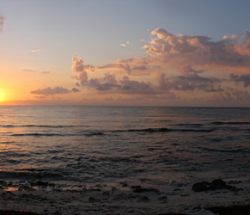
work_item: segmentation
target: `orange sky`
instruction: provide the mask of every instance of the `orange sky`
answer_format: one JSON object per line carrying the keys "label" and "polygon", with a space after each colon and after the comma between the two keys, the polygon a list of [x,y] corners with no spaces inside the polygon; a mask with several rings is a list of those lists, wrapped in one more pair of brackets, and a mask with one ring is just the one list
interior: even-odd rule
{"label": "orange sky", "polygon": [[[185,21],[190,27],[189,32],[181,33],[176,32],[176,29],[185,29],[178,13],[171,15],[165,13],[163,1],[146,1],[143,7],[136,6],[130,1],[125,3],[110,1],[110,8],[105,8],[103,4],[96,7],[96,1],[80,3],[73,5],[63,0],[61,10],[52,13],[57,6],[56,0],[53,4],[49,1],[22,3],[14,1],[13,5],[4,0],[0,5],[0,76],[0,104],[68,104],[113,105],[167,105],[230,106],[250,106],[250,100],[250,35],[243,21],[239,21],[243,30],[231,33],[221,31],[220,38],[211,30],[211,37],[200,32],[209,29],[209,23],[203,28],[194,28],[192,23],[203,24],[202,20],[193,17],[192,22]],[[130,12],[131,17],[119,10],[110,13],[110,9],[125,8]],[[81,7],[93,8],[92,12],[81,13]],[[174,21],[167,24],[165,20],[171,20],[171,16]],[[171,9],[178,10],[179,3]],[[202,10],[202,5],[196,5]],[[141,13],[136,12],[140,7]],[[236,28],[232,22],[232,29]],[[221,16],[218,12],[215,16]],[[129,20],[132,16],[134,21]],[[190,7],[190,11],[195,9]]]}

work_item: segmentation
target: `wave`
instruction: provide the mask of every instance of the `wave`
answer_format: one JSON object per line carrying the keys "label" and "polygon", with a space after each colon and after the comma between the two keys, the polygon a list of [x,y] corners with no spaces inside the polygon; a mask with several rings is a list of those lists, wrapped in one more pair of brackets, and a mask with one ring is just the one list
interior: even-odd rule
{"label": "wave", "polygon": [[200,127],[212,125],[250,125],[250,121],[212,121],[214,122],[204,123],[205,124],[199,123],[183,123],[175,124],[178,126],[194,127],[197,128],[195,127]]}
{"label": "wave", "polygon": [[[141,133],[145,134],[150,133],[166,133],[177,132],[184,133],[188,132],[193,133],[208,133],[213,132],[218,130],[229,131],[246,131],[250,130],[246,128],[222,127],[218,127],[214,126],[212,127],[208,127],[198,126],[199,125],[198,123],[196,128],[196,126],[190,127],[178,127],[172,128],[167,127],[149,128],[134,128],[130,129],[112,130],[89,130],[67,132],[42,132],[20,133],[13,133],[9,135],[12,136],[42,136],[46,136],[50,137],[55,136],[82,136],[91,137],[95,136],[112,135],[123,133]],[[232,124],[239,123],[241,122],[230,122],[226,124]],[[219,122],[212,122],[214,123],[218,123],[219,125]]]}
{"label": "wave", "polygon": [[71,125],[37,125],[29,124],[27,125],[0,125],[0,127],[5,128],[70,128],[79,127],[81,126]]}
{"label": "wave", "polygon": [[148,133],[161,132],[168,132],[171,130],[168,128],[161,127],[163,128],[149,128],[139,129],[135,129],[121,130],[124,132],[144,132]]}
{"label": "wave", "polygon": [[20,137],[25,136],[31,136],[38,137],[42,136],[46,137],[59,136],[84,136],[88,137],[97,136],[110,135],[120,133],[159,133],[178,132],[201,132],[205,133],[212,132],[216,130],[216,128],[202,128],[204,129],[196,128],[171,128],[161,127],[159,128],[150,128],[134,129],[116,130],[112,130],[92,131],[86,131],[74,133],[52,133],[42,132],[22,133],[16,133],[9,135],[12,136]]}
{"label": "wave", "polygon": [[213,128],[202,129],[188,128],[167,128],[163,127],[161,128],[153,128],[137,129],[129,129],[126,131],[131,132],[136,132],[153,133],[170,132],[211,132],[217,129]]}
{"label": "wave", "polygon": [[24,136],[67,136],[69,135],[65,135],[57,133],[20,133],[16,134],[12,134],[11,136],[17,136],[15,137]]}
{"label": "wave", "polygon": [[0,174],[1,179],[24,179],[26,180],[27,178],[32,179],[39,179],[48,178],[52,178],[56,179],[57,178],[59,179],[64,177],[62,173],[60,172],[52,172],[52,170],[50,171],[17,171],[13,172],[9,171],[1,171]]}
{"label": "wave", "polygon": [[14,141],[0,141],[0,144],[13,144],[17,142]]}
{"label": "wave", "polygon": [[175,125],[180,126],[194,127],[200,127],[204,126],[204,124],[198,123],[180,123]]}
{"label": "wave", "polygon": [[227,148],[223,149],[209,148],[205,147],[196,147],[204,151],[213,152],[229,153],[249,153],[250,151],[250,150],[249,150],[245,148],[231,148],[225,149]]}
{"label": "wave", "polygon": [[42,137],[50,137],[57,136],[61,137],[66,136],[64,137],[69,136],[85,136],[89,137],[94,136],[100,136],[105,134],[102,132],[96,132],[80,133],[42,133],[36,132],[38,133],[21,133],[11,134],[10,136],[20,137],[25,136]]}
{"label": "wave", "polygon": [[92,132],[84,134],[86,136],[90,136],[88,137],[95,136],[99,136],[106,135],[102,132]]}
{"label": "wave", "polygon": [[210,123],[213,125],[250,125],[250,121],[215,121]]}

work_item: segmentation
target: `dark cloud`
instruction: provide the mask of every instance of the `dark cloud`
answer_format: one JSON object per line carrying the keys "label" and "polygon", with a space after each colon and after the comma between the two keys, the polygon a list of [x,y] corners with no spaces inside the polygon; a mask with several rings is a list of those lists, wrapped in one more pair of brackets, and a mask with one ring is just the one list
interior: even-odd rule
{"label": "dark cloud", "polygon": [[244,90],[237,89],[233,88],[227,88],[222,92],[224,93],[219,94],[219,98],[216,98],[220,101],[232,101],[230,102],[241,101],[248,102],[250,98],[250,93],[248,91]]}
{"label": "dark cloud", "polygon": [[221,81],[222,80],[216,79],[218,78],[205,77],[199,74],[203,73],[204,72],[200,70],[196,70],[190,67],[185,67],[182,72],[182,75],[171,77],[166,77],[166,75],[165,74],[161,74],[159,82],[160,84],[160,89],[169,91],[170,90],[184,91],[199,90],[207,92],[215,92],[222,91],[222,89],[219,85]]}
{"label": "dark cloud", "polygon": [[75,92],[79,92],[81,91],[77,88],[72,88],[72,90],[71,88],[72,92],[77,93]]}
{"label": "dark cloud", "polygon": [[72,92],[78,92],[76,88],[71,89],[73,90],[66,89],[68,88],[61,87],[57,86],[59,87],[50,88],[52,87],[42,88],[43,89],[38,89],[31,91],[31,94],[33,94],[45,96],[57,95],[64,94],[68,94]]}
{"label": "dark cloud", "polygon": [[121,81],[119,86],[119,90],[122,92],[133,94],[152,94],[156,93],[152,86],[151,87],[150,83],[141,82],[141,81],[130,80],[129,77],[125,76]]}
{"label": "dark cloud", "polygon": [[236,82],[240,82],[241,83],[246,87],[250,86],[250,74],[241,75],[231,74],[231,76],[230,76],[232,81]]}
{"label": "dark cloud", "polygon": [[130,78],[126,76],[124,76],[122,80],[118,81],[117,80],[115,76],[111,74],[105,73],[103,77],[97,78],[93,78],[89,79],[83,83],[84,82],[81,82],[81,86],[96,90],[98,91],[105,92],[125,93],[130,94],[146,94],[153,93],[154,91],[150,84],[148,83],[132,80],[128,79]]}
{"label": "dark cloud", "polygon": [[41,71],[42,74],[50,74],[50,71]]}
{"label": "dark cloud", "polygon": [[200,70],[196,70],[189,66],[185,67],[180,71],[181,75],[171,77],[167,77],[165,73],[161,73],[160,77],[159,84],[154,86],[154,84],[150,82],[145,82],[136,80],[132,80],[129,76],[124,76],[118,80],[114,74],[105,73],[103,77],[93,78],[88,78],[88,72],[92,72],[95,70],[88,71],[84,68],[93,68],[89,65],[85,66],[83,60],[79,59],[78,60],[74,59],[72,68],[73,67],[74,71],[72,72],[76,73],[76,79],[79,80],[78,86],[98,90],[96,91],[133,94],[158,94],[167,93],[170,91],[186,91],[199,90],[207,92],[217,92],[222,91],[220,84],[221,80],[217,78],[211,77],[207,77],[203,75],[204,71]]}
{"label": "dark cloud", "polygon": [[[72,62],[72,65],[73,71],[77,80],[79,80],[78,86],[86,87],[92,89],[94,89],[98,91],[106,92],[110,92],[136,94],[144,94],[153,93],[154,91],[152,87],[149,83],[142,82],[134,80],[130,80],[130,78],[124,75],[122,80],[117,80],[116,76],[112,74],[108,73],[105,73],[103,77],[93,78],[89,78],[88,76],[88,72],[92,72],[95,71],[94,67],[90,65],[85,65],[83,60],[74,58]],[[108,69],[111,66],[107,66]]]}
{"label": "dark cloud", "polygon": [[107,73],[101,78],[96,78],[90,79],[86,85],[91,88],[93,88],[100,91],[108,91],[113,90],[118,88],[118,84],[116,79],[114,75],[108,74]]}
{"label": "dark cloud", "polygon": [[72,69],[77,80],[79,80],[82,85],[83,85],[88,82],[88,72],[90,72],[95,71],[95,67],[91,65],[86,65],[82,59],[74,58],[72,60]]}

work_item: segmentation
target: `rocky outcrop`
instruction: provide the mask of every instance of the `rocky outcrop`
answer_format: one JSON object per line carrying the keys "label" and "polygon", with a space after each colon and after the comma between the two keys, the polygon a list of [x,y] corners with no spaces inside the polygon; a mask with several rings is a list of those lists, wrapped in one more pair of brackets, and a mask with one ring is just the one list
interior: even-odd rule
{"label": "rocky outcrop", "polygon": [[209,191],[224,189],[227,189],[233,191],[237,191],[241,190],[233,186],[229,185],[224,181],[221,179],[216,179],[211,182],[207,182],[207,181],[200,182],[193,184],[192,189],[192,190],[196,192]]}

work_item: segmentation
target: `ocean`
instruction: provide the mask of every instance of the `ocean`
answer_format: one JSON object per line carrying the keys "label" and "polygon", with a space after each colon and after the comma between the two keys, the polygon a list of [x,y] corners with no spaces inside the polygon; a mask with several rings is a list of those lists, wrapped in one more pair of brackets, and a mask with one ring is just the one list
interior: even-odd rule
{"label": "ocean", "polygon": [[[166,195],[171,209],[172,205],[175,211],[183,204],[191,205],[199,202],[192,192],[192,186],[195,182],[204,181],[209,181],[220,178],[233,184],[238,182],[250,183],[250,108],[209,108],[187,107],[108,107],[74,106],[0,106],[0,180],[5,191],[16,192],[22,187],[28,187],[34,190],[59,191],[75,192],[92,187],[98,188],[127,190],[132,187],[140,186],[153,188]],[[250,200],[246,196],[237,194],[240,201]],[[178,198],[182,204],[173,204]],[[229,195],[228,200],[236,199]],[[201,200],[202,204],[206,200]]]}

